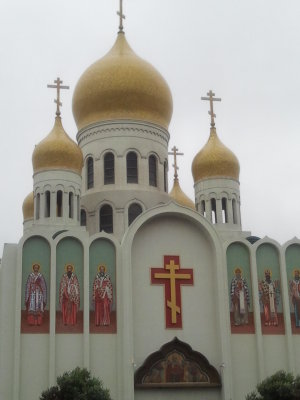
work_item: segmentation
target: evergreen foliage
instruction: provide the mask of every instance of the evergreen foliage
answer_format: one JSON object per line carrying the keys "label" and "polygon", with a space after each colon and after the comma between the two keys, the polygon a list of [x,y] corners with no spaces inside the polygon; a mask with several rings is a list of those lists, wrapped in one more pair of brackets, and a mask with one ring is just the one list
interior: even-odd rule
{"label": "evergreen foliage", "polygon": [[290,373],[283,371],[279,371],[267,378],[257,385],[256,390],[252,392],[246,396],[246,400],[296,400],[300,399],[299,393],[300,385],[300,376],[295,377]]}
{"label": "evergreen foliage", "polygon": [[109,390],[104,388],[102,383],[99,379],[92,377],[90,372],[86,369],[82,369],[78,367],[73,370],[65,373],[57,378],[57,385],[50,388],[43,392],[40,397],[40,400],[112,400],[109,393]]}

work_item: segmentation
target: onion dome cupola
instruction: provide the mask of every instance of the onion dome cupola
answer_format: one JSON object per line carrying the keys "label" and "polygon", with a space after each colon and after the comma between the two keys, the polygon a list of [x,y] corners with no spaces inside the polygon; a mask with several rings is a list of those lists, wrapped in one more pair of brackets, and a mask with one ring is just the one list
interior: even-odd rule
{"label": "onion dome cupola", "polygon": [[205,145],[194,158],[192,165],[192,172],[195,183],[201,180],[211,178],[227,178],[239,180],[239,174],[240,168],[238,159],[231,150],[226,147],[220,140],[217,134],[215,127],[211,127],[209,139]]}
{"label": "onion dome cupola", "polygon": [[23,212],[23,218],[24,222],[28,221],[29,220],[33,220],[34,214],[34,199],[33,192],[30,192],[26,197],[23,202],[22,210]]}
{"label": "onion dome cupola", "polygon": [[[102,230],[115,235],[120,241],[131,222],[129,216],[135,205],[145,210],[170,201],[167,186],[168,145],[170,136],[168,129],[173,109],[171,92],[164,78],[152,65],[138,56],[127,42],[123,28],[122,0],[120,2],[120,23],[119,30],[115,43],[109,52],[85,70],[76,85],[73,96],[73,115],[78,128],[77,141],[83,153],[84,163],[82,174],[82,190],[81,201],[82,213],[86,215],[85,222],[90,235]],[[106,224],[105,220],[108,214],[110,223]]]}
{"label": "onion dome cupola", "polygon": [[32,157],[32,161],[34,173],[42,171],[57,169],[55,170],[67,170],[72,171],[80,175],[81,173],[83,162],[83,158],[81,150],[75,142],[68,136],[63,127],[60,116],[56,116],[54,126],[50,133],[35,147]]}
{"label": "onion dome cupola", "polygon": [[126,40],[124,32],[120,31],[113,47],[105,56],[94,63],[83,73],[76,86],[73,97],[73,115],[79,130],[91,124],[102,121],[117,120],[131,120],[144,121],[159,125],[167,129],[171,119],[173,106],[171,92],[166,82],[159,72],[150,64],[135,54]]}
{"label": "onion dome cupola", "polygon": [[217,134],[215,126],[215,116],[213,106],[213,101],[221,101],[221,98],[216,98],[214,93],[210,90],[207,94],[208,97],[202,97],[201,100],[208,100],[210,103],[210,111],[208,112],[211,117],[210,135],[207,142],[194,158],[192,164],[192,171],[194,182],[196,205],[196,209],[220,229],[241,230],[240,207],[239,174],[240,170],[239,162],[235,154],[222,143]]}
{"label": "onion dome cupola", "polygon": [[177,160],[177,156],[179,155],[183,155],[183,153],[178,153],[178,149],[174,146],[171,153],[170,151],[169,154],[174,156],[174,165],[173,163],[174,171],[174,182],[173,187],[169,195],[176,202],[181,205],[192,209],[195,210],[195,205],[193,201],[183,192],[180,186],[178,176],[177,169],[178,171]]}
{"label": "onion dome cupola", "polygon": [[81,185],[81,174],[83,163],[83,157],[82,152],[78,145],[68,136],[63,127],[60,114],[60,90],[70,88],[67,86],[62,86],[62,81],[58,77],[54,85],[48,85],[48,87],[57,89],[57,97],[55,100],[57,107],[55,120],[53,128],[50,132],[40,143],[36,145],[32,156],[32,160],[34,175],[34,215],[35,223],[62,225],[70,224],[75,225],[79,225],[79,204]]}

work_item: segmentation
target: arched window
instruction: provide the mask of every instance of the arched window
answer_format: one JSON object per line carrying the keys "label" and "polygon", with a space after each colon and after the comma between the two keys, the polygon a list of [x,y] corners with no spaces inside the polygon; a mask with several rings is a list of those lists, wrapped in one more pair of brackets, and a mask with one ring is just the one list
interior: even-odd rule
{"label": "arched window", "polygon": [[86,211],[83,209],[81,209],[80,214],[80,225],[82,226],[86,226],[87,219],[86,216]]}
{"label": "arched window", "polygon": [[46,191],[45,194],[45,217],[48,218],[50,217],[50,191]]}
{"label": "arched window", "polygon": [[110,152],[108,153],[106,153],[104,157],[104,184],[114,184],[115,182],[114,162],[114,154]]}
{"label": "arched window", "polygon": [[167,194],[168,190],[168,164],[166,160],[164,163],[164,190]]}
{"label": "arched window", "polygon": [[127,183],[138,183],[138,177],[137,158],[137,154],[134,152],[129,152],[126,157],[127,167]]}
{"label": "arched window", "polygon": [[137,216],[141,214],[143,210],[141,206],[139,205],[140,204],[134,203],[130,205],[128,211],[128,227],[137,217]]}
{"label": "arched window", "polygon": [[155,156],[154,155],[150,155],[148,160],[149,168],[149,185],[152,186],[156,187],[157,185],[157,160]]}
{"label": "arched window", "polygon": [[200,211],[203,216],[206,217],[206,211],[205,204],[205,200],[202,200],[200,204],[201,204],[201,206]]}
{"label": "arched window", "polygon": [[111,206],[107,205],[103,205],[100,210],[100,222],[100,231],[103,231],[109,233],[113,233],[113,211]]}
{"label": "arched window", "polygon": [[40,195],[39,192],[36,196],[36,211],[35,209],[36,215],[36,219],[38,220],[40,217]]}
{"label": "arched window", "polygon": [[216,206],[216,199],[212,198],[211,201],[211,205],[212,219],[212,223],[215,224],[217,223],[217,219]]}
{"label": "arched window", "polygon": [[233,223],[236,224],[237,224],[237,214],[236,205],[236,201],[234,198],[232,201],[232,205],[233,219]]}
{"label": "arched window", "polygon": [[69,192],[69,218],[73,218],[74,216],[74,196],[72,192]]}
{"label": "arched window", "polygon": [[93,188],[94,186],[94,162],[92,157],[89,157],[87,160],[87,189]]}
{"label": "arched window", "polygon": [[224,223],[228,223],[228,215],[227,204],[227,200],[226,198],[222,198],[222,222]]}
{"label": "arched window", "polygon": [[57,190],[57,194],[56,211],[56,216],[58,217],[62,217],[63,203],[63,193],[60,189],[58,192]]}

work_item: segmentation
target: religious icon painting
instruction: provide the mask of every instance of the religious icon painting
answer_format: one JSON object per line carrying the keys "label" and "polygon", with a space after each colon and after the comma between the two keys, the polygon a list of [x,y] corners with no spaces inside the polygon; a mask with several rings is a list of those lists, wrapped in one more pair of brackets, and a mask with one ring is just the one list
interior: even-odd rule
{"label": "religious icon painting", "polygon": [[294,244],[287,248],[286,253],[286,264],[287,280],[289,288],[290,302],[291,325],[293,334],[300,334],[300,245]]}
{"label": "religious icon painting", "polygon": [[97,239],[90,245],[90,275],[89,273],[90,279],[89,285],[90,289],[90,333],[116,333],[116,271],[115,248],[112,242],[106,239]]}
{"label": "religious icon painting", "polygon": [[227,250],[227,264],[228,286],[230,309],[231,332],[236,334],[251,333],[255,333],[253,310],[250,265],[249,251],[245,245],[241,243],[232,243]]}
{"label": "religious icon painting", "polygon": [[83,249],[81,244],[77,239],[68,237],[63,239],[58,243],[57,248],[56,284],[57,291],[56,298],[56,333],[83,333]]}
{"label": "religious icon painting", "polygon": [[259,297],[260,301],[262,334],[283,334],[285,333],[283,312],[281,294],[281,288],[280,271],[278,253],[277,249],[272,244],[265,243],[258,247],[257,252],[257,262],[258,284]]}
{"label": "religious icon painting", "polygon": [[156,285],[163,285],[165,294],[165,322],[166,328],[182,328],[182,317],[181,294],[181,285],[193,285],[193,269],[189,268],[181,268],[180,261],[180,257],[177,255],[164,255],[164,263],[163,267],[159,267],[157,268],[153,267],[150,269],[151,275],[151,284]]}
{"label": "religious icon painting", "polygon": [[49,333],[49,294],[50,272],[50,247],[47,241],[41,237],[36,236],[31,238],[30,238],[24,243],[22,257],[22,283],[21,306],[21,333]]}

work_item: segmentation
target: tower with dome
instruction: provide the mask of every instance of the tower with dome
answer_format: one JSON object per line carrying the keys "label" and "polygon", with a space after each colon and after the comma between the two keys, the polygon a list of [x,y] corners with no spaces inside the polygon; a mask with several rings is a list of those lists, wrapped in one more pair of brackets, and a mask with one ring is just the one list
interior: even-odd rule
{"label": "tower with dome", "polygon": [[[171,149],[169,127],[173,110],[171,90],[163,77],[152,65],[135,54],[125,38],[121,6],[119,32],[111,50],[83,72],[74,90],[73,113],[78,130],[75,143],[65,131],[60,110],[63,84],[59,77],[49,86],[57,90],[54,129],[35,146],[32,156],[33,174],[32,190],[23,202],[24,232],[18,244],[5,244],[0,273],[0,398],[11,400],[36,400],[43,390],[55,384],[57,376],[78,366],[87,368],[109,388],[114,400],[178,399],[241,400],[260,381],[278,369],[299,372],[300,316],[300,242],[296,238],[281,246],[269,237],[259,238],[242,229],[239,175],[240,167],[237,156],[221,142],[222,134],[216,132],[214,102],[219,100],[210,89],[203,99],[209,101],[210,126],[207,130],[207,143],[196,153],[192,163],[195,196],[192,201],[180,188],[178,168],[180,153],[175,146]],[[168,189],[168,176],[174,166],[174,186]],[[173,159],[169,166],[167,156],[171,154]]]}

